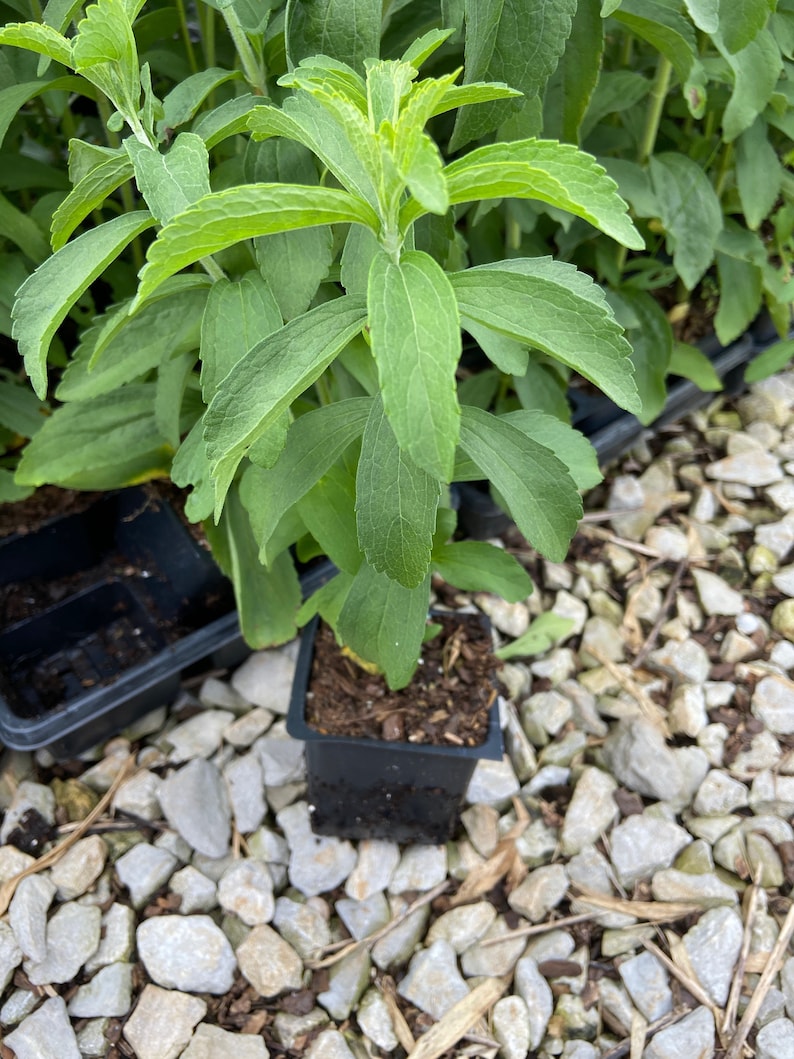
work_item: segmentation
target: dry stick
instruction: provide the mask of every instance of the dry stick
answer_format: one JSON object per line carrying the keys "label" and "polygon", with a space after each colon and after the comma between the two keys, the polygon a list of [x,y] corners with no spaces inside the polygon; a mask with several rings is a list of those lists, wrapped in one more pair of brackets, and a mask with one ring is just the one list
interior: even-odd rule
{"label": "dry stick", "polygon": [[410,1053],[415,1046],[415,1039],[394,995],[394,987],[390,980],[390,988],[379,986],[380,990],[389,1012],[396,1037],[399,1043],[406,1053]]}
{"label": "dry stick", "polygon": [[685,569],[687,565],[687,560],[683,559],[679,563],[674,573],[663,600],[661,610],[658,618],[632,663],[633,668],[639,668],[647,656],[654,647],[660,633],[662,626],[666,620]]}
{"label": "dry stick", "polygon": [[735,1031],[738,1005],[741,994],[746,966],[752,940],[752,933],[758,901],[759,889],[758,885],[754,881],[747,891],[746,906],[746,914],[741,948],[739,958],[734,974],[721,1028],[723,1036],[727,1038]]}
{"label": "dry stick", "polygon": [[[646,1041],[662,1030],[676,1023],[693,1010],[687,1006],[680,1006],[650,1024],[646,1028]],[[631,1038],[627,1038],[602,1055],[600,1059],[621,1059],[630,1054]]]}
{"label": "dry stick", "polygon": [[5,914],[18,885],[24,878],[47,868],[61,859],[68,849],[78,841],[102,815],[129,771],[134,762],[134,755],[130,754],[109,788],[91,812],[87,815],[78,828],[52,849],[18,874],[5,882],[0,888],[0,915]]}
{"label": "dry stick", "polygon": [[466,1033],[492,1006],[502,996],[508,985],[508,979],[490,978],[478,986],[446,1012],[441,1019],[424,1034],[409,1054],[408,1059],[437,1059],[456,1044]]}
{"label": "dry stick", "polygon": [[[667,969],[688,991],[701,1005],[710,1009],[715,1013],[715,1006],[713,1001],[697,982],[691,976],[687,974],[653,942],[648,939],[640,939],[644,947],[662,963]],[[717,1021],[715,1014],[715,1022]]]}
{"label": "dry stick", "polygon": [[338,942],[326,947],[323,951],[335,953],[318,961],[307,961],[306,966],[313,970],[318,970],[332,965],[354,952],[363,947],[370,947],[393,930],[417,909],[429,903],[449,888],[450,881],[446,880],[413,901],[410,905],[381,929],[357,941],[346,941]]}
{"label": "dry stick", "polygon": [[621,670],[619,666],[594,646],[590,645],[586,648],[588,654],[593,656],[637,703],[642,711],[651,722],[658,726],[665,736],[669,737],[671,733],[663,710],[658,704],[654,702],[641,686],[629,676]]}
{"label": "dry stick", "polygon": [[738,1059],[761,1006],[784,959],[788,945],[794,933],[794,902],[790,906],[779,935],[766,966],[760,978],[742,1018],[723,1059]]}

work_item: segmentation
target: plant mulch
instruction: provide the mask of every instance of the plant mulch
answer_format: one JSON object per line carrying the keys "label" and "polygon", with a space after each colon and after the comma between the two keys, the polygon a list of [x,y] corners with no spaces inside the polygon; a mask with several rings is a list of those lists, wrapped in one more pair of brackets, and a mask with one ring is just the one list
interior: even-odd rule
{"label": "plant mulch", "polygon": [[399,691],[390,691],[383,677],[368,673],[337,645],[332,630],[323,623],[318,632],[306,707],[306,723],[321,733],[348,737],[438,745],[479,746],[487,739],[489,710],[497,698],[493,677],[498,664],[492,653],[491,639],[478,616],[457,613],[453,615],[434,615],[434,620],[442,625],[442,632],[424,644],[421,663],[411,683]]}

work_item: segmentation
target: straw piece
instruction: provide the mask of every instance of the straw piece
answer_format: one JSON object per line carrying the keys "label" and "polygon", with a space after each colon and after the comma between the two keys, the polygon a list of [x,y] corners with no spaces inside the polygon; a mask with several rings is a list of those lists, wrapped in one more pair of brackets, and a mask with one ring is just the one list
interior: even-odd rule
{"label": "straw piece", "polygon": [[467,996],[455,1004],[419,1041],[409,1054],[408,1059],[436,1059],[458,1043],[466,1033],[496,1002],[507,988],[508,979],[492,978],[481,983]]}

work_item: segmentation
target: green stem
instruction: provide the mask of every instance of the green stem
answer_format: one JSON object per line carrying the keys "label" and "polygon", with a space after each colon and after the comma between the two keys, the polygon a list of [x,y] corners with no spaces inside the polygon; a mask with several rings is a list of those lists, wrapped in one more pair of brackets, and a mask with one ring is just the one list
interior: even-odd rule
{"label": "green stem", "polygon": [[97,106],[104,129],[107,145],[113,148],[120,146],[120,138],[117,133],[113,132],[109,129],[108,124],[112,115],[111,109],[107,99],[99,90],[97,93]]}
{"label": "green stem", "polygon": [[[202,39],[205,68],[209,69],[216,65],[216,34],[215,11],[212,7],[200,5],[199,10],[204,12],[204,22],[202,28]],[[214,108],[214,89],[208,99],[208,106],[210,110]]]}
{"label": "green stem", "polygon": [[511,256],[511,252],[517,253],[521,250],[522,234],[521,227],[517,219],[508,211],[505,224],[505,243],[507,256]]}
{"label": "green stem", "polygon": [[266,97],[267,93],[265,73],[262,62],[258,60],[233,7],[225,7],[222,12],[223,17],[236,49],[245,75],[255,93]]}
{"label": "green stem", "polygon": [[184,1],[185,0],[176,0],[176,5],[179,17],[181,35],[184,43],[189,65],[193,73],[199,72],[199,67],[192,41],[191,42]]}
{"label": "green stem", "polygon": [[[111,116],[111,110],[107,99],[102,92],[97,92],[97,106],[103,125],[108,146],[115,148],[120,146],[120,137],[108,128],[108,122]],[[130,213],[134,211],[136,207],[131,180],[126,182],[120,186],[120,192],[125,212]],[[145,259],[140,237],[136,236],[131,245],[133,258],[135,266],[138,271],[143,267]]]}
{"label": "green stem", "polygon": [[732,142],[725,145],[720,162],[715,184],[715,190],[718,198],[722,198],[726,182],[733,158],[733,144]]}
{"label": "green stem", "polygon": [[654,150],[665,101],[669,87],[672,71],[672,63],[662,54],[659,58],[653,84],[650,93],[645,125],[638,153],[638,161],[642,166],[646,163]]}
{"label": "green stem", "polygon": [[619,58],[619,69],[631,68],[631,65],[634,37],[631,32],[626,32],[621,42]]}
{"label": "green stem", "polygon": [[221,267],[216,263],[212,257],[208,256],[200,259],[200,262],[209,276],[215,281],[225,278],[225,274]]}

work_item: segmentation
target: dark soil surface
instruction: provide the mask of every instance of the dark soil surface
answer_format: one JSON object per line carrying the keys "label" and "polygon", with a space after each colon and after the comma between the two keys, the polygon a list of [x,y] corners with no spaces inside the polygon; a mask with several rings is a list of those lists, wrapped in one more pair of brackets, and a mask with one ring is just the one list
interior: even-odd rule
{"label": "dark soil surface", "polygon": [[478,746],[487,739],[489,710],[497,696],[493,676],[498,664],[491,652],[491,640],[478,615],[455,614],[433,616],[444,630],[424,645],[421,663],[411,683],[401,691],[391,691],[382,676],[369,674],[339,648],[330,627],[321,625],[316,644],[306,709],[306,724],[324,734],[438,745]]}

